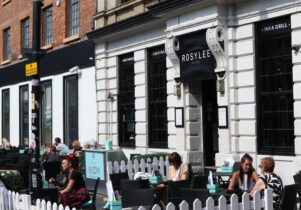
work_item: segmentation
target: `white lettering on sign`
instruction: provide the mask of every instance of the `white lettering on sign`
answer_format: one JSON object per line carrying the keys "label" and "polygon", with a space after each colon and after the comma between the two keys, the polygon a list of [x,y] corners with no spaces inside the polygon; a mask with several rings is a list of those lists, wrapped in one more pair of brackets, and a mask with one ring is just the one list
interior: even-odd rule
{"label": "white lettering on sign", "polygon": [[128,57],[130,58],[126,58],[122,59],[122,62],[127,62],[135,60],[134,59],[134,57]]}
{"label": "white lettering on sign", "polygon": [[92,166],[94,167],[90,166],[89,166],[88,170],[90,174],[96,175],[100,174],[100,168],[98,167]]}
{"label": "white lettering on sign", "polygon": [[211,56],[210,50],[208,49],[209,50],[204,50],[190,53],[182,54],[181,60],[183,61],[181,62],[191,62],[203,59],[210,58]]}
{"label": "white lettering on sign", "polygon": [[165,50],[158,50],[160,51],[156,51],[151,54],[153,56],[162,55],[160,54],[165,54]]}
{"label": "white lettering on sign", "polygon": [[262,32],[267,32],[276,30],[288,28],[290,26],[286,23],[282,23],[280,24],[272,25],[263,27],[262,30]]}

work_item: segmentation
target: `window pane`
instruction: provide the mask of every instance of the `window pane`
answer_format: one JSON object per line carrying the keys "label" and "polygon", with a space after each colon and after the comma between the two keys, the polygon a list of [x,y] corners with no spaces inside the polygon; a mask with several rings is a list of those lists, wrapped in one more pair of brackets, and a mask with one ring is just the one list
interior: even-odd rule
{"label": "window pane", "polygon": [[164,46],[154,48],[149,49],[148,53],[149,57],[148,62],[149,60],[148,71],[148,78],[149,106],[148,104],[149,110],[149,141],[150,147],[168,147],[167,118],[167,92],[166,85],[167,87],[166,72],[166,55],[164,51]]}
{"label": "window pane", "polygon": [[23,52],[23,48],[29,48],[29,37],[30,39],[29,34],[29,18],[27,18],[23,20],[21,24],[22,24],[22,50]]}
{"label": "window pane", "polygon": [[3,90],[2,93],[2,138],[5,138],[10,141],[10,95],[9,90]]}
{"label": "window pane", "polygon": [[65,127],[64,125],[65,131],[65,142],[70,148],[72,145],[73,141],[78,139],[78,80],[77,76],[71,76],[65,78],[65,91],[64,89],[65,95],[65,103],[64,107],[65,115],[65,121],[64,119]]}
{"label": "window pane", "polygon": [[44,45],[47,45],[52,43],[53,41],[53,8],[51,7],[49,7],[45,9],[43,13],[43,22],[44,26],[43,33],[43,41]]}
{"label": "window pane", "polygon": [[28,145],[29,143],[29,93],[28,86],[22,86],[24,87],[20,87],[20,144],[23,145]]}
{"label": "window pane", "polygon": [[9,28],[5,30],[4,31],[4,60],[10,59],[11,58],[11,54],[10,39],[10,28]]}
{"label": "window pane", "polygon": [[[256,69],[257,77],[257,84],[258,106],[258,138],[259,152],[263,153],[284,154],[294,154],[294,125],[293,102],[292,60],[290,45],[291,46],[291,32],[286,32],[279,34],[260,37],[260,29],[258,29],[257,42],[257,64],[258,68]],[[260,28],[260,23],[257,27]]]}
{"label": "window pane", "polygon": [[68,35],[71,36],[78,34],[79,34],[79,29],[80,11],[79,0],[69,0],[69,5],[68,22],[68,27],[69,27],[68,31]]}
{"label": "window pane", "polygon": [[51,81],[47,81],[42,83],[43,92],[44,92],[42,100],[42,145],[49,146],[52,144],[52,86]]}
{"label": "window pane", "polygon": [[118,104],[119,132],[119,146],[135,146],[135,107],[134,84],[134,66],[133,53],[125,55],[119,57],[119,89]]}

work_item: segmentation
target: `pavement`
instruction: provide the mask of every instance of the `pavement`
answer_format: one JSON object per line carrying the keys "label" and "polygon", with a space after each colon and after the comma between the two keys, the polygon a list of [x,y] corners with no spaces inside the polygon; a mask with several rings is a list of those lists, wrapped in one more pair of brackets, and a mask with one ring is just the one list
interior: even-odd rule
{"label": "pavement", "polygon": [[98,210],[102,210],[104,205],[105,205],[105,202],[103,200],[104,196],[105,198],[106,196],[99,194],[97,194],[96,199],[96,209]]}

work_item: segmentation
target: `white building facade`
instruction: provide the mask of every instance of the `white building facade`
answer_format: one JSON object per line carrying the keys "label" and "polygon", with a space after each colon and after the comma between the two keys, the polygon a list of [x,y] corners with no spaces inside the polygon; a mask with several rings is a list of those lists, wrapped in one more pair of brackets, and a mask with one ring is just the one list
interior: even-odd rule
{"label": "white building facade", "polygon": [[222,165],[225,158],[232,158],[239,161],[242,154],[249,153],[254,157],[253,166],[257,169],[260,159],[267,156],[273,156],[276,162],[275,172],[280,175],[285,183],[293,183],[292,175],[301,169],[300,161],[301,149],[301,57],[300,53],[301,35],[301,1],[230,1],[165,1],[151,7],[148,12],[88,33],[88,37],[94,40],[96,46],[95,52],[98,123],[98,139],[101,144],[106,140],[112,140],[114,148],[122,148],[125,153],[148,153],[177,151],[182,155],[185,161],[197,163],[201,166]]}

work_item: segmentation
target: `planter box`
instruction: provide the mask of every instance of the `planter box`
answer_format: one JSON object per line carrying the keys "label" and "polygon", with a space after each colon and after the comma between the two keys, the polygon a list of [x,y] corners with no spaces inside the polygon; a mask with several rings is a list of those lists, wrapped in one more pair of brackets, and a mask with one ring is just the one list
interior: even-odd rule
{"label": "planter box", "polygon": [[121,200],[115,201],[109,201],[109,199],[104,207],[105,208],[107,208],[111,210],[122,210],[122,204]]}
{"label": "planter box", "polygon": [[211,185],[207,184],[207,188],[209,191],[209,193],[215,193],[219,192],[219,184],[217,184]]}
{"label": "planter box", "polygon": [[221,171],[224,172],[233,172],[233,167],[221,167]]}

